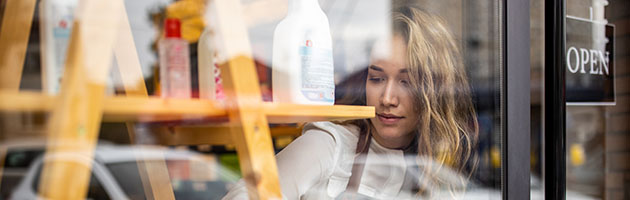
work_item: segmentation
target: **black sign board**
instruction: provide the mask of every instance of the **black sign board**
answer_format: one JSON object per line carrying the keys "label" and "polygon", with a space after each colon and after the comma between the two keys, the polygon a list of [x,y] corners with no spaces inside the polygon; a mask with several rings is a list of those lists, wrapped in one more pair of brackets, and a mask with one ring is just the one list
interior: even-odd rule
{"label": "black sign board", "polygon": [[566,99],[567,105],[615,105],[615,85],[614,81],[615,77],[614,54],[614,26],[591,20],[567,16],[566,21]]}

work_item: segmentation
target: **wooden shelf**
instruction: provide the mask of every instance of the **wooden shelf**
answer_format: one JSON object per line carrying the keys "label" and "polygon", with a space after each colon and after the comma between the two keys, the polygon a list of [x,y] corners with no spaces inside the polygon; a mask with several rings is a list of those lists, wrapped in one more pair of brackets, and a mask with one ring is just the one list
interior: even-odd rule
{"label": "wooden shelf", "polygon": [[[227,118],[227,114],[225,110],[215,105],[212,101],[195,99],[165,99],[154,97],[138,97],[115,96],[104,98],[104,113],[103,120],[107,122],[117,122],[140,121],[144,122],[163,121],[199,120],[205,118]],[[0,110],[11,112],[47,112],[51,111],[58,101],[57,97],[34,92],[12,92],[2,91],[0,94]]]}
{"label": "wooden shelf", "polygon": [[295,123],[304,122],[327,121],[339,121],[366,118],[371,118],[375,116],[375,112],[374,107],[368,106],[349,106],[337,105],[333,106],[325,105],[305,105],[289,104],[267,103],[263,103],[263,109],[267,116],[270,123]]}
{"label": "wooden shelf", "polygon": [[[188,121],[192,120],[193,125],[196,121],[209,122],[227,122],[227,113],[226,109],[210,100],[192,99],[164,99],[156,97],[140,97],[114,96],[104,98],[104,113],[103,120],[107,122],[126,122],[130,121],[151,122],[178,121]],[[268,117],[268,123],[295,123],[321,121],[338,121],[365,118],[373,118],[375,112],[373,107],[361,106],[343,106],[282,104],[276,103],[266,102],[262,104],[262,110]],[[28,92],[24,91],[20,92],[0,91],[0,111],[11,112],[49,112],[56,105],[57,97],[35,92]]]}
{"label": "wooden shelf", "polygon": [[[46,154],[53,155],[71,150],[79,152],[93,152],[99,136],[100,121],[115,122],[125,122],[130,136],[134,140],[136,130],[143,131],[147,129],[136,129],[136,122],[150,122],[147,127],[159,143],[172,145],[185,144],[233,144],[238,152],[242,173],[248,186],[250,199],[278,199],[282,198],[271,136],[300,134],[299,128],[276,126],[269,127],[269,123],[286,124],[319,121],[337,121],[375,117],[374,107],[360,106],[334,106],[300,105],[264,102],[260,98],[261,92],[240,1],[226,0],[213,0],[210,5],[213,22],[211,26],[215,35],[222,42],[216,46],[217,51],[225,53],[227,60],[218,62],[222,69],[223,87],[230,102],[228,106],[204,99],[166,99],[148,96],[144,82],[136,80],[144,80],[124,2],[120,0],[101,0],[83,1],[77,12],[82,13],[82,20],[74,22],[67,52],[63,82],[61,86],[62,96],[53,96],[35,91],[19,91],[21,73],[28,43],[28,35],[37,0],[4,0],[7,12],[4,13],[0,37],[0,91],[0,112],[11,113],[31,112],[50,116],[47,120],[46,135],[52,139],[64,141],[69,140],[87,145],[47,145]],[[90,166],[71,165],[62,160],[44,164],[40,183],[45,186],[38,193],[53,199],[84,199],[89,185]],[[145,191],[145,195],[163,199],[175,199],[169,178],[166,161],[162,160],[150,165],[138,164],[143,186],[152,188]],[[118,70],[127,96],[115,96],[103,97],[105,87],[104,83],[111,69],[111,56],[116,56]],[[5,159],[0,148],[0,161]]]}

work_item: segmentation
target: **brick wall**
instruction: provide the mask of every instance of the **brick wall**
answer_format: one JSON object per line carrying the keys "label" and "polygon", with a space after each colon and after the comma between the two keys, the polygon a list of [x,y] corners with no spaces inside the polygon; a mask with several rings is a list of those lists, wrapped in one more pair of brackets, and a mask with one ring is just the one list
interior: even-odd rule
{"label": "brick wall", "polygon": [[606,138],[605,142],[606,152],[606,169],[605,198],[612,200],[630,199],[630,11],[630,1],[626,0],[609,0],[609,4],[606,8],[606,17],[608,21],[616,26],[616,59],[615,61],[617,73],[616,71],[617,102],[616,106],[608,107],[606,113]]}

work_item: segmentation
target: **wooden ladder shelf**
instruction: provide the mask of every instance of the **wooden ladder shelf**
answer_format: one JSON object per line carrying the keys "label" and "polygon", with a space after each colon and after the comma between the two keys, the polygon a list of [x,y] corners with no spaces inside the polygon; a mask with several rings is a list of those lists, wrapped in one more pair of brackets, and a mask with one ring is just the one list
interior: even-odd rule
{"label": "wooden ladder shelf", "polygon": [[[67,55],[63,82],[59,96],[52,96],[37,92],[18,91],[36,0],[6,0],[0,36],[0,112],[51,112],[47,127],[47,139],[46,156],[69,152],[92,159],[97,141],[101,121],[126,122],[132,136],[135,122],[196,121],[195,126],[178,126],[168,140],[168,145],[217,144],[234,144],[239,158],[243,176],[247,183],[250,199],[282,199],[269,124],[358,119],[374,117],[374,108],[363,106],[327,106],[286,104],[263,102],[251,51],[245,23],[242,16],[240,1],[228,0],[212,0],[214,20],[210,25],[215,27],[224,45],[216,48],[227,53],[229,59],[221,64],[226,95],[226,105],[203,99],[165,99],[148,96],[142,74],[123,0],[83,0],[74,25]],[[53,160],[44,164],[40,184],[40,195],[52,199],[86,199],[91,168],[91,163],[82,165],[62,160]],[[175,199],[166,168],[166,163],[156,165],[139,165],[145,188],[151,188],[145,193],[149,199]],[[105,96],[105,84],[112,56],[116,57],[118,69],[127,95]],[[0,161],[6,156],[0,152]]]}

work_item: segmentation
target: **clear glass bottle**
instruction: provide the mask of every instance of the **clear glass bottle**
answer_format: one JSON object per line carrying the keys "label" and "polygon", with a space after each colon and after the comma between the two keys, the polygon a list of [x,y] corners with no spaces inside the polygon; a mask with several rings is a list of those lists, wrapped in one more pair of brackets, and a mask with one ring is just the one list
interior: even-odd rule
{"label": "clear glass bottle", "polygon": [[159,41],[158,47],[159,51],[160,67],[160,77],[161,97],[166,98],[191,98],[191,77],[190,68],[189,47],[189,43],[181,37],[181,25],[179,20],[170,18],[165,20],[165,37]]}

